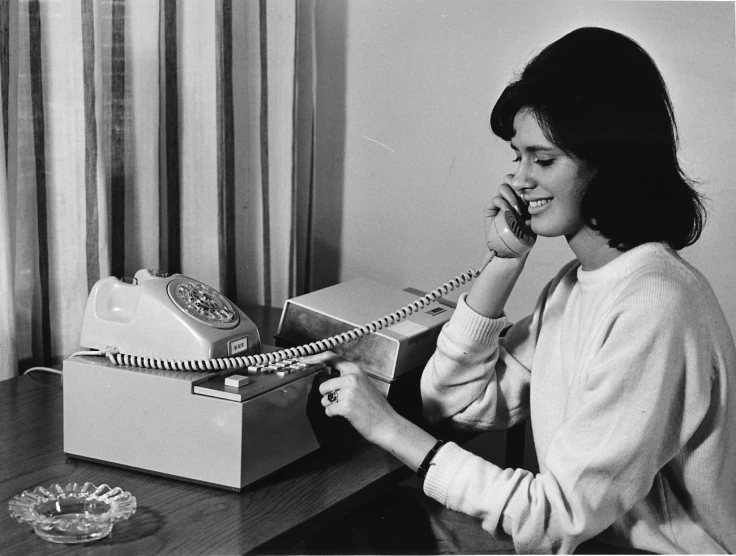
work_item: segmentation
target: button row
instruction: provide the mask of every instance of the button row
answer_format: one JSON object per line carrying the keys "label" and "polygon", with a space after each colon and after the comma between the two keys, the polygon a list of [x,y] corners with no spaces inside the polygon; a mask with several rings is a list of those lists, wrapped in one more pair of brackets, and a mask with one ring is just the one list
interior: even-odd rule
{"label": "button row", "polygon": [[294,359],[284,361],[275,363],[261,364],[249,366],[246,371],[250,374],[267,374],[274,373],[282,377],[294,372],[302,370],[309,366],[306,364]]}
{"label": "button row", "polygon": [[[255,374],[275,374],[280,377],[288,376],[286,375],[305,369],[310,366],[295,359],[285,361],[274,363],[253,365],[247,367],[247,373],[252,375]],[[227,387],[240,388],[250,383],[249,377],[241,374],[234,374],[225,378],[224,383]],[[324,368],[324,365],[319,366]]]}

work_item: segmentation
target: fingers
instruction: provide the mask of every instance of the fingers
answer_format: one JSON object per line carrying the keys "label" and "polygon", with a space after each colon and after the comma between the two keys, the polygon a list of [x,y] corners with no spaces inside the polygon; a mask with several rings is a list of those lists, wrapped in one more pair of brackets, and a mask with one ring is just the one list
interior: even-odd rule
{"label": "fingers", "polygon": [[327,380],[319,385],[319,392],[324,396],[328,394],[329,392],[347,388],[356,385],[357,381],[354,375],[344,375],[346,376],[341,376]]}
{"label": "fingers", "polygon": [[500,197],[502,197],[507,203],[505,209],[512,209],[518,214],[522,214],[523,209],[522,206],[522,202],[519,196],[509,183],[504,183],[499,188],[498,192]]}
{"label": "fingers", "polygon": [[511,210],[515,211],[518,214],[524,214],[524,210],[522,206],[522,202],[513,190],[507,184],[502,184],[499,188],[498,195],[493,197],[485,209],[484,216],[487,218],[495,218],[500,211]]}
{"label": "fingers", "polygon": [[509,210],[518,212],[516,205],[510,202],[505,198],[501,196],[498,196],[493,199],[493,202],[496,208],[496,212],[494,216],[498,214],[498,212],[503,211],[507,211]]}
{"label": "fingers", "polygon": [[371,397],[373,388],[365,375],[351,374],[347,374],[325,381],[319,385],[319,392],[322,397],[322,405],[325,407],[341,401],[345,405],[352,396],[356,396],[360,399],[364,400]]}
{"label": "fingers", "polygon": [[493,197],[484,210],[484,218],[487,220],[493,219],[502,209],[498,206],[497,207],[496,201],[497,197]]}
{"label": "fingers", "polygon": [[325,382],[320,385],[319,390],[321,397],[320,403],[325,409],[327,417],[338,416],[345,416],[349,406],[349,398],[351,391],[350,387],[346,385],[342,376]]}
{"label": "fingers", "polygon": [[324,396],[332,391],[339,390],[339,385],[335,383],[340,377],[328,380],[320,384],[318,389],[320,394]]}
{"label": "fingers", "polygon": [[300,361],[310,365],[323,363],[328,364],[340,357],[330,350],[315,354],[299,357]]}
{"label": "fingers", "polygon": [[[340,397],[340,389],[333,389],[335,390],[330,390],[324,393],[321,399],[321,403],[325,408],[338,402]],[[345,392],[343,392],[343,403],[345,403]]]}
{"label": "fingers", "polygon": [[328,417],[334,417],[338,416],[343,417],[345,416],[341,405],[337,403],[327,403],[326,405],[323,399],[323,405],[325,408],[325,415]]}
{"label": "fingers", "polygon": [[315,364],[322,363],[340,372],[340,374],[358,374],[362,372],[358,366],[354,363],[345,359],[331,351],[326,351],[318,354],[300,357],[299,360],[308,364]]}

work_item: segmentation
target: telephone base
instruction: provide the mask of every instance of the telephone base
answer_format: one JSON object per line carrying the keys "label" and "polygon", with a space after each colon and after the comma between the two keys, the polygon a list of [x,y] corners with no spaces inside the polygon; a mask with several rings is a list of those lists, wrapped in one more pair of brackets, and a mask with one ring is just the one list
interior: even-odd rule
{"label": "telephone base", "polygon": [[236,390],[253,393],[239,397],[242,401],[222,398],[218,392],[223,378],[241,371],[222,371],[214,373],[151,370],[115,365],[100,357],[79,356],[64,361],[64,452],[73,457],[237,491],[312,452],[332,439],[336,433],[332,421],[324,415],[317,386],[329,376],[324,366],[311,366],[283,377],[273,374],[252,376],[250,383]]}

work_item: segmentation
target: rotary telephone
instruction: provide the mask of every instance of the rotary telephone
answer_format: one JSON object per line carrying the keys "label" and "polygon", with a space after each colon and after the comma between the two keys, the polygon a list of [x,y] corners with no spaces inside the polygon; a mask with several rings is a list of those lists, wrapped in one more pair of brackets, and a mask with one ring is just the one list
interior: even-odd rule
{"label": "rotary telephone", "polygon": [[91,291],[85,313],[79,345],[98,351],[77,352],[86,355],[105,355],[115,364],[154,369],[190,371],[212,371],[247,368],[254,372],[266,366],[331,349],[396,323],[476,277],[494,257],[511,258],[522,256],[534,245],[536,237],[518,214],[511,210],[501,210],[494,219],[487,240],[489,253],[480,270],[469,269],[426,295],[392,313],[365,325],[317,342],[263,354],[258,330],[251,320],[227,298],[206,284],[178,274],[170,275],[162,271],[143,269],[136,272],[133,285],[112,277],[99,280]]}

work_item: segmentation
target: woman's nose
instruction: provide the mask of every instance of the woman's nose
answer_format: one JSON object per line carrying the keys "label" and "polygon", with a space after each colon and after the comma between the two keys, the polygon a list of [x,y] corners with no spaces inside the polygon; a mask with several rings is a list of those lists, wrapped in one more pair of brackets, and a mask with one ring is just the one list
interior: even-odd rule
{"label": "woman's nose", "polygon": [[527,189],[531,187],[531,182],[529,174],[527,168],[522,163],[518,168],[511,183],[512,188],[518,192]]}

